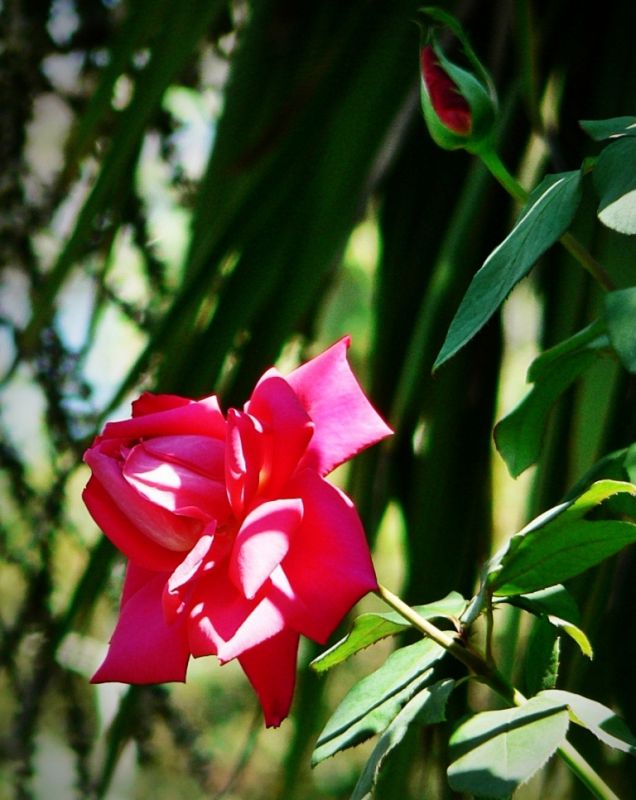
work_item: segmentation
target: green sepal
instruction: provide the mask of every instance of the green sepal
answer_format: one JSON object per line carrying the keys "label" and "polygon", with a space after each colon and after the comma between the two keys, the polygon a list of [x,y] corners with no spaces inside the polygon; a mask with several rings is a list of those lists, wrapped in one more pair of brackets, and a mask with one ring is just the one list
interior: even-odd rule
{"label": "green sepal", "polygon": [[420,9],[420,14],[431,19],[436,25],[448,28],[458,40],[467,59],[473,70],[476,77],[482,85],[487,86],[490,93],[495,97],[495,88],[491,77],[488,71],[479,59],[468,38],[457,18],[448,12],[438,7],[432,6],[428,6]]}

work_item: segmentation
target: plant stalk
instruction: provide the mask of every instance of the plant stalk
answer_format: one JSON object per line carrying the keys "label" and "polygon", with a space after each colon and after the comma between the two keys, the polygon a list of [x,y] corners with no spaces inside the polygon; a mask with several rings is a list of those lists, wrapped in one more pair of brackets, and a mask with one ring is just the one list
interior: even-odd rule
{"label": "plant stalk", "polygon": [[557,749],[558,754],[570,769],[589,790],[594,796],[603,800],[620,800],[620,799],[573,746],[566,739],[561,746]]}
{"label": "plant stalk", "polygon": [[[380,583],[376,593],[384,602],[396,611],[415,628],[434,641],[467,667],[510,705],[520,706],[527,702],[527,698],[506,680],[504,676],[478,651],[458,639],[456,635],[440,629],[428,620],[422,617],[412,608]],[[602,778],[573,746],[566,740],[556,751],[570,769],[598,800],[620,800]]]}

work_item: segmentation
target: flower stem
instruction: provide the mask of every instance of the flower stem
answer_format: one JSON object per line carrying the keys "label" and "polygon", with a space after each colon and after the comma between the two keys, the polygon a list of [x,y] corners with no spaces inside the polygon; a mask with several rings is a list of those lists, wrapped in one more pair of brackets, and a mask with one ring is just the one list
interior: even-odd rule
{"label": "flower stem", "polygon": [[[421,616],[400,598],[381,584],[378,584],[377,595],[415,628],[434,641],[461,662],[510,705],[521,706],[527,701],[526,697],[506,680],[506,679],[481,653],[459,640],[456,635],[440,629],[428,620]],[[570,769],[598,800],[620,800],[617,796],[576,749],[566,739],[556,751]]]}
{"label": "flower stem", "polygon": [[569,253],[586,269],[605,291],[613,291],[616,287],[612,279],[602,265],[597,261],[580,241],[570,233],[567,232],[560,237],[560,242]]}
{"label": "flower stem", "polygon": [[[604,268],[578,239],[567,231],[559,240],[564,247],[597,282],[606,291],[611,291],[616,288],[612,279]],[[509,171],[503,163],[498,155],[492,148],[478,154],[484,164],[501,186],[519,203],[524,204],[529,200],[529,194]]]}
{"label": "flower stem", "polygon": [[504,189],[517,201],[521,204],[525,204],[529,198],[529,194],[509,171],[493,148],[483,151],[478,154],[484,164],[493,176]]}
{"label": "flower stem", "polygon": [[519,705],[526,700],[515,688],[510,685],[500,673],[487,662],[483,655],[458,639],[456,635],[440,629],[429,621],[421,616],[397,596],[380,584],[376,593],[390,606],[422,633],[430,638],[461,662],[477,675],[499,695],[512,705]]}
{"label": "flower stem", "polygon": [[566,739],[561,746],[557,749],[558,754],[570,769],[589,790],[594,796],[600,800],[620,800],[620,799],[573,746]]}

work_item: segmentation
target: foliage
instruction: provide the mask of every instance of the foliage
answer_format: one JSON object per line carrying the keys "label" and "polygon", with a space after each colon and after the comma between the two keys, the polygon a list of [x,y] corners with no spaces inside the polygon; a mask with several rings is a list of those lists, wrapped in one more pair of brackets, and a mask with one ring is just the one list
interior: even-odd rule
{"label": "foliage", "polygon": [[[419,109],[419,4],[406,0],[391,3],[157,2],[44,1],[28,6],[5,2],[0,10],[7,56],[2,73],[2,238],[0,472],[0,739],[3,758],[0,794],[18,797],[79,796],[361,798],[451,797],[451,787],[479,795],[504,796],[535,773],[555,797],[578,797],[570,739],[605,781],[626,797],[633,782],[636,643],[631,619],[634,597],[634,387],[634,136],[636,72],[631,41],[636,9],[625,0],[599,10],[529,3],[443,4],[462,21],[455,28],[491,73],[500,101],[492,153],[442,152],[430,139]],[[198,397],[218,390],[228,406],[244,399],[258,376],[273,362],[294,366],[347,332],[353,334],[352,354],[371,398],[396,431],[392,441],[342,475],[374,543],[378,575],[397,575],[395,588],[466,662],[464,672],[437,642],[414,638],[416,625],[367,601],[350,635],[315,663],[326,673],[317,679],[306,666],[316,651],[302,653],[294,719],[278,732],[257,733],[250,704],[230,667],[193,669],[186,687],[93,687],[88,684],[115,619],[122,564],[78,503],[87,474],[80,457],[105,420],[127,416],[130,398],[144,388]],[[310,751],[317,759],[348,748],[310,773]],[[528,368],[527,388],[514,377]],[[535,695],[525,702],[510,687]]]}

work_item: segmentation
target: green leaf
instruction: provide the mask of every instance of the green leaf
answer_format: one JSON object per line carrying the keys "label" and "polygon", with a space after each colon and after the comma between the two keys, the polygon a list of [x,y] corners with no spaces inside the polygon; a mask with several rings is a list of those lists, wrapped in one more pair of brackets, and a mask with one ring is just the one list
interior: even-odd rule
{"label": "green leaf", "polygon": [[[572,501],[564,505],[568,506],[561,512],[564,520],[568,521],[580,520],[595,507],[614,495],[622,493],[636,494],[636,486],[626,482],[609,480],[600,480],[591,485],[588,489]],[[523,530],[535,529],[534,523],[532,523]],[[557,506],[552,510],[555,511],[561,507]],[[538,517],[535,522],[539,521]]]}
{"label": "green leaf", "polygon": [[337,708],[320,735],[311,761],[314,765],[339,751],[360,743],[385,729],[395,717],[408,700],[432,678],[434,672],[431,668],[444,654],[444,649],[429,639],[423,639],[410,646],[402,648],[392,653],[380,668],[354,685]]}
{"label": "green leaf", "polygon": [[580,200],[580,171],[575,171],[547,176],[531,194],[511,233],[491,254],[478,272],[474,276],[451,324],[445,341],[434,365],[434,370],[451,357],[469,341],[491,317],[519,281],[526,276],[532,267],[551,245],[555,243],[567,229],[572,221]]}
{"label": "green leaf", "polygon": [[556,615],[575,624],[580,620],[580,612],[574,599],[563,585],[554,585],[538,591],[527,594],[518,595],[508,598],[501,598],[500,602],[506,602],[530,612],[538,616]]}
{"label": "green leaf", "polygon": [[636,487],[629,483],[605,480],[594,484],[576,500],[555,507],[530,523],[523,531],[512,537],[506,549],[495,557],[491,563],[488,581],[491,591],[498,595],[523,594],[554,585],[583,572],[636,540],[636,525],[629,522],[613,520],[586,521],[583,516],[612,495],[623,493],[636,494]]}
{"label": "green leaf", "polygon": [[524,685],[524,694],[533,695],[542,690],[554,688],[557,682],[560,660],[560,639],[554,626],[549,623],[545,617],[540,617],[534,621],[529,637],[523,665]]}
{"label": "green leaf", "polygon": [[511,475],[515,478],[539,459],[543,436],[549,416],[556,401],[609,347],[609,342],[600,322],[596,322],[538,357],[531,365],[528,374],[528,379],[535,385],[517,407],[496,425],[494,432],[495,443]]}
{"label": "green leaf", "polygon": [[[606,479],[625,481],[636,484],[636,443],[629,446],[609,453],[590,467],[568,491],[564,499],[569,500],[574,499],[595,481]],[[606,508],[612,517],[627,518],[636,518],[636,497],[623,493],[609,499],[606,504]]]}
{"label": "green leaf", "polygon": [[580,352],[589,350],[594,351],[607,347],[608,342],[603,321],[597,320],[581,330],[544,352],[533,361],[528,370],[528,380],[533,383],[547,379],[556,365],[560,367],[573,355]]}
{"label": "green leaf", "polygon": [[577,626],[580,616],[578,607],[572,597],[562,585],[556,585],[532,593],[500,598],[499,602],[504,602],[516,606],[547,620],[551,625],[561,630],[571,637],[579,647],[582,653],[589,658],[593,658],[593,648],[586,634]]}
{"label": "green leaf", "polygon": [[589,639],[583,630],[573,623],[553,615],[548,615],[547,620],[554,626],[562,630],[577,644],[583,655],[590,659],[594,658],[594,653],[592,645]]}
{"label": "green leaf", "polygon": [[609,746],[627,753],[636,754],[636,739],[624,721],[610,709],[600,703],[580,695],[566,691],[551,689],[540,693],[540,697],[547,698],[554,703],[567,705],[573,721],[589,730],[601,741]]}
{"label": "green leaf", "polygon": [[593,173],[594,183],[600,198],[597,214],[603,224],[612,229],[625,234],[636,234],[636,141],[630,136],[621,138],[605,147],[599,156]]}
{"label": "green leaf", "polygon": [[604,296],[605,314],[610,341],[625,368],[632,373],[636,373],[636,336],[634,330],[634,320],[636,316],[636,286],[610,292]]}
{"label": "green leaf", "polygon": [[583,351],[568,356],[564,361],[561,369],[558,364],[553,365],[547,377],[535,386],[517,407],[496,425],[494,432],[496,446],[512,477],[517,477],[539,459],[543,437],[549,415],[556,401],[596,359],[597,355],[592,351]]}
{"label": "green leaf", "polygon": [[593,139],[597,141],[622,136],[636,136],[636,117],[632,116],[623,116],[601,120],[582,120],[578,123],[584,131]]}
{"label": "green leaf", "polygon": [[622,448],[607,454],[591,466],[571,488],[566,495],[566,499],[574,499],[582,493],[592,483],[601,479],[609,479],[623,481],[631,481],[636,475],[629,475],[628,464],[636,464],[636,446],[632,454],[628,456],[628,448]]}
{"label": "green leaf", "polygon": [[480,713],[470,718],[456,729],[450,740],[450,755],[453,760],[448,770],[449,783],[455,791],[470,793],[479,797],[489,796],[495,798],[506,797],[542,767],[564,740],[568,729],[569,719],[565,704],[560,707],[540,697],[534,697],[521,707]]}
{"label": "green leaf", "polygon": [[401,742],[407,732],[410,725],[415,721],[421,725],[433,724],[445,720],[445,710],[449,695],[456,682],[447,678],[421,690],[410,700],[409,700],[380,737],[366,764],[354,789],[351,800],[367,800],[372,796],[372,792],[380,770],[384,761],[391,751]]}
{"label": "green leaf", "polygon": [[[354,621],[351,631],[342,639],[312,661],[311,666],[316,672],[323,672],[342,662],[359,651],[386,637],[399,633],[411,626],[396,611],[387,613],[368,613],[360,615]],[[427,619],[439,617],[459,617],[465,608],[467,602],[458,592],[451,592],[448,596],[436,602],[414,607],[415,611],[421,616]]]}
{"label": "green leaf", "polygon": [[630,481],[636,484],[636,443],[635,443],[626,448],[622,463]]}

